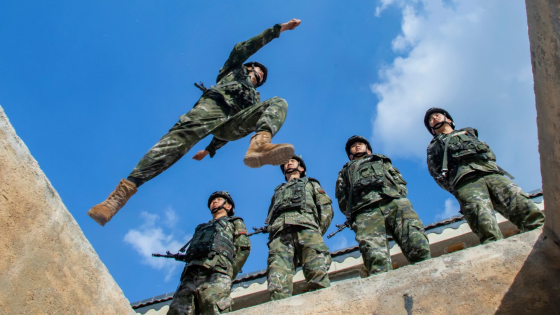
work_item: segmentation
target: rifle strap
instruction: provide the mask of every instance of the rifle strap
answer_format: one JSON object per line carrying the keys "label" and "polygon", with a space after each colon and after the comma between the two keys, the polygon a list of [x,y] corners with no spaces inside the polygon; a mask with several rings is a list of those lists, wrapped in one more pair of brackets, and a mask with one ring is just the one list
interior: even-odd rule
{"label": "rifle strap", "polygon": [[459,132],[455,132],[450,134],[447,139],[445,143],[444,151],[443,162],[441,171],[442,175],[443,173],[447,173],[448,169],[448,149],[450,141],[453,137],[467,133],[467,131],[461,131]]}
{"label": "rifle strap", "polygon": [[183,252],[183,254],[186,250],[186,249],[190,244],[192,240],[192,237],[191,240],[188,241],[179,251],[179,252]]}

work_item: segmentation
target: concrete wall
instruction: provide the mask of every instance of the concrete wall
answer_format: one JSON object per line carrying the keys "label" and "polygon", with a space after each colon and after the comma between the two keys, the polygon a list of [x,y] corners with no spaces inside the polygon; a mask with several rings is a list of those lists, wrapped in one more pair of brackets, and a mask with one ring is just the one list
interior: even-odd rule
{"label": "concrete wall", "polygon": [[529,36],[536,103],[540,158],[544,197],[548,211],[545,232],[552,237],[560,244],[560,211],[560,183],[560,0],[526,0]]}
{"label": "concrete wall", "polygon": [[560,294],[560,250],[549,237],[541,235],[541,229],[518,235],[500,241],[452,253],[414,265],[407,266],[390,272],[367,278],[341,281],[326,289],[300,295],[287,299],[264,304],[230,313],[247,315],[276,314],[306,315],[313,314],[389,314],[393,315],[404,314],[558,314],[558,298]]}
{"label": "concrete wall", "polygon": [[25,145],[17,136],[0,106],[0,279],[0,314],[134,314],[126,298],[99,258],[73,218]]}

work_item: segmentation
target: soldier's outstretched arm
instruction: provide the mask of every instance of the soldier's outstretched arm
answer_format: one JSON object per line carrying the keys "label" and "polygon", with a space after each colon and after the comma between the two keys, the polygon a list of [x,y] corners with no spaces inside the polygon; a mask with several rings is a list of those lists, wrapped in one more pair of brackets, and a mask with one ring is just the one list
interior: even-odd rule
{"label": "soldier's outstretched arm", "polygon": [[241,42],[235,45],[229,57],[220,71],[217,78],[217,82],[233,69],[240,66],[247,61],[249,57],[256,53],[260,49],[274,39],[279,37],[280,33],[287,30],[294,30],[302,21],[297,19],[293,19],[283,24],[277,24],[272,27],[267,29],[260,34],[246,41]]}
{"label": "soldier's outstretched arm", "polygon": [[209,153],[211,158],[217,153],[215,152],[229,142],[228,141],[219,139],[215,137],[213,137],[213,138],[209,145],[203,150],[198,151],[193,157],[192,159],[199,161],[203,160]]}

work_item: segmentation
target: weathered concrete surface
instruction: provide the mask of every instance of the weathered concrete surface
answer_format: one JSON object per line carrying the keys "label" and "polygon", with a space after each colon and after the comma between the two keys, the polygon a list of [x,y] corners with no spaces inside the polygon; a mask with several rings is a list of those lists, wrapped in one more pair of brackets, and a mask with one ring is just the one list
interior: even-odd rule
{"label": "weathered concrete surface", "polygon": [[126,298],[99,258],[73,218],[25,145],[17,136],[0,106],[0,279],[0,314],[134,314]]}
{"label": "weathered concrete surface", "polygon": [[341,281],[326,289],[300,295],[287,299],[264,304],[230,313],[247,315],[276,314],[306,315],[311,314],[454,314],[558,314],[558,304],[560,293],[560,251],[551,239],[541,234],[540,229],[490,244],[471,248],[436,258],[414,265],[408,266],[380,275],[367,278]]}
{"label": "weathered concrete surface", "polygon": [[555,210],[548,212],[544,231],[549,234],[560,244],[560,190],[560,0],[526,0],[528,25],[535,96],[536,100],[539,147],[544,198],[546,202],[546,208]]}

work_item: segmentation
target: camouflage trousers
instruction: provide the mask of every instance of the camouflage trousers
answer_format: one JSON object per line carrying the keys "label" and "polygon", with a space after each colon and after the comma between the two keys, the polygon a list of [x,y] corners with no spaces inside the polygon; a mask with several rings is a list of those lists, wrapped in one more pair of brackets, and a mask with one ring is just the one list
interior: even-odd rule
{"label": "camouflage trousers", "polygon": [[424,231],[422,223],[412,206],[409,200],[405,198],[383,200],[361,211],[353,218],[352,229],[356,234],[355,238],[359,245],[366,270],[371,275],[392,270],[392,266],[387,235],[391,235],[399,246],[407,260],[412,263],[419,262],[431,258],[428,238]]}
{"label": "camouflage trousers", "polygon": [[282,126],[286,118],[288,105],[284,99],[277,97],[272,98],[236,112],[230,107],[226,106],[225,102],[202,96],[192,110],[181,116],[179,122],[150,149],[139,162],[127,179],[134,181],[137,187],[157,176],[175,163],[193,147],[196,143],[210,134],[222,140],[231,141],[240,139],[253,132],[268,131],[274,136]]}
{"label": "camouflage trousers", "polygon": [[181,278],[181,283],[175,293],[171,304],[167,314],[169,315],[220,314],[220,312],[227,312],[233,303],[230,294],[232,282],[228,275],[212,271],[203,267],[195,266],[197,267],[186,267]]}
{"label": "camouflage trousers", "polygon": [[497,211],[519,228],[521,232],[532,230],[544,224],[545,217],[542,213],[525,192],[508,178],[499,174],[489,174],[482,176],[472,176],[462,180],[459,184],[454,193],[460,205],[461,211],[473,232],[478,236],[482,244],[502,239],[503,237],[493,210]]}
{"label": "camouflage trousers", "polygon": [[269,248],[268,265],[267,273],[268,289],[272,300],[278,300],[292,296],[293,288],[293,278],[298,262],[301,263],[304,276],[309,287],[312,290],[329,287],[330,283],[328,272],[331,262],[331,256],[320,232],[315,230],[301,227],[291,227],[277,233],[268,244]]}

